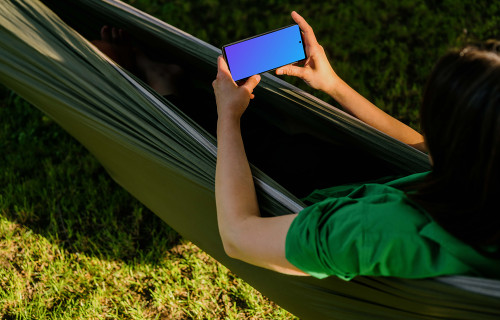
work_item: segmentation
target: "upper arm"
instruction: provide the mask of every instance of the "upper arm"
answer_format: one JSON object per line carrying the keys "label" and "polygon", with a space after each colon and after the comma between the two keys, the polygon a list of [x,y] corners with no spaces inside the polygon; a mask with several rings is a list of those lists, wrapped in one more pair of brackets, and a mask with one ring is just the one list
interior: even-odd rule
{"label": "upper arm", "polygon": [[427,146],[423,137],[422,135],[422,140],[419,142],[413,143],[409,143],[410,146],[416,149],[425,153],[428,152]]}
{"label": "upper arm", "polygon": [[272,217],[249,217],[240,223],[233,230],[233,234],[231,242],[225,245],[226,252],[232,257],[246,262],[255,265],[282,273],[294,275],[309,275],[291,264],[285,257],[285,246],[287,233],[293,220],[298,215],[294,214]]}

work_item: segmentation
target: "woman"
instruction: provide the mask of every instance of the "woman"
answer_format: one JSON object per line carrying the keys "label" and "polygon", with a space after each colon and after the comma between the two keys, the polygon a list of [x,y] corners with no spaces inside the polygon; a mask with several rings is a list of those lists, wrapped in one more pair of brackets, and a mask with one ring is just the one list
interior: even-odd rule
{"label": "woman", "polygon": [[494,42],[484,49],[469,47],[459,52],[449,53],[439,61],[431,76],[425,92],[422,113],[422,127],[426,138],[376,107],[352,89],[336,75],[315,37],[312,29],[300,15],[292,11],[292,17],[302,30],[308,58],[303,67],[290,65],[277,69],[275,73],[300,77],[310,86],[328,93],[349,112],[361,120],[403,142],[428,153],[433,167],[432,172],[413,175],[385,184],[367,184],[354,188],[334,188],[317,191],[308,197],[314,204],[297,214],[266,218],[260,216],[255,190],[240,131],[240,118],[254,96],[252,92],[260,80],[259,74],[251,77],[239,88],[233,81],[224,59],[219,56],[217,77],[213,84],[219,117],[217,126],[218,152],[216,179],[216,198],[219,230],[226,251],[229,256],[266,268],[293,275],[312,275],[319,278],[334,275],[348,280],[357,275],[388,276],[420,278],[451,274],[467,274],[500,278],[500,215],[494,198],[500,194],[500,55]]}

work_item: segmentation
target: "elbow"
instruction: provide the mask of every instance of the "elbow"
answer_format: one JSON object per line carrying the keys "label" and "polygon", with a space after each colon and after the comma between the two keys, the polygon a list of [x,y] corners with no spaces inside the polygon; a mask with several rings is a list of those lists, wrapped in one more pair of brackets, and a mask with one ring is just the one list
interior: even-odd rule
{"label": "elbow", "polygon": [[236,224],[230,229],[221,229],[222,232],[220,234],[224,250],[227,256],[231,258],[241,260],[243,259],[242,254],[244,251],[244,241],[245,243],[244,237],[245,231],[238,227],[240,226]]}
{"label": "elbow", "polygon": [[240,255],[239,254],[240,250],[239,250],[237,245],[234,240],[230,239],[227,237],[222,237],[222,242],[224,250],[227,256],[234,259],[240,259]]}
{"label": "elbow", "polygon": [[223,247],[225,252],[227,256],[234,259],[238,259],[238,255],[237,253],[238,251],[236,247],[232,244],[223,241]]}
{"label": "elbow", "polygon": [[249,219],[244,219],[238,222],[234,222],[230,224],[219,224],[219,230],[224,250],[227,255],[228,256],[234,259],[245,261],[245,257],[248,255],[248,251],[251,246],[248,245],[252,242],[252,238],[253,232],[248,232],[252,230],[251,224],[249,224]]}

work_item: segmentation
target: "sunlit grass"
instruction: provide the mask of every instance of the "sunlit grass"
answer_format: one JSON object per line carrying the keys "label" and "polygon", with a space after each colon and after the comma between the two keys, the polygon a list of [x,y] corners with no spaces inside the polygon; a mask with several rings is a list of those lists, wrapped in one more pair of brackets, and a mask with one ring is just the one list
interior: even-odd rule
{"label": "sunlit grass", "polygon": [[189,242],[182,240],[170,249],[166,250],[158,263],[152,264],[139,259],[128,261],[117,259],[108,259],[90,254],[72,252],[23,226],[18,223],[0,217],[0,239],[0,298],[3,318],[16,317],[29,319],[55,316],[66,319],[87,318],[147,319],[164,318],[178,319],[191,318],[199,319],[212,318],[278,318],[286,313],[281,310],[272,310],[276,308],[246,284],[229,273],[227,269],[216,262]]}
{"label": "sunlit grass", "polygon": [[191,243],[184,239],[112,181],[93,157],[57,125],[16,95],[3,92],[4,99],[0,102],[0,186],[0,313],[4,319],[41,319],[45,318],[82,319],[112,318],[121,319],[154,319],[259,318],[282,319],[293,317],[275,305]]}

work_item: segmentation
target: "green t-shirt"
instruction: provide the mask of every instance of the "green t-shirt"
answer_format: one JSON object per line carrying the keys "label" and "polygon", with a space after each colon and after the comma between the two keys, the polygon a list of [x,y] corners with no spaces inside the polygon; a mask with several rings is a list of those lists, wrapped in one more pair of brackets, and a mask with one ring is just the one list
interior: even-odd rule
{"label": "green t-shirt", "polygon": [[300,212],[291,225],[286,238],[286,259],[300,270],[318,278],[335,275],[348,281],[357,275],[374,276],[392,276],[404,278],[422,278],[455,274],[468,274],[496,278],[500,278],[500,261],[486,258],[478,253],[474,249],[455,238],[439,226],[424,210],[407,198],[404,192],[396,188],[422,179],[428,173],[419,173],[383,184],[371,183],[336,187],[313,192],[305,201],[315,203]]}

